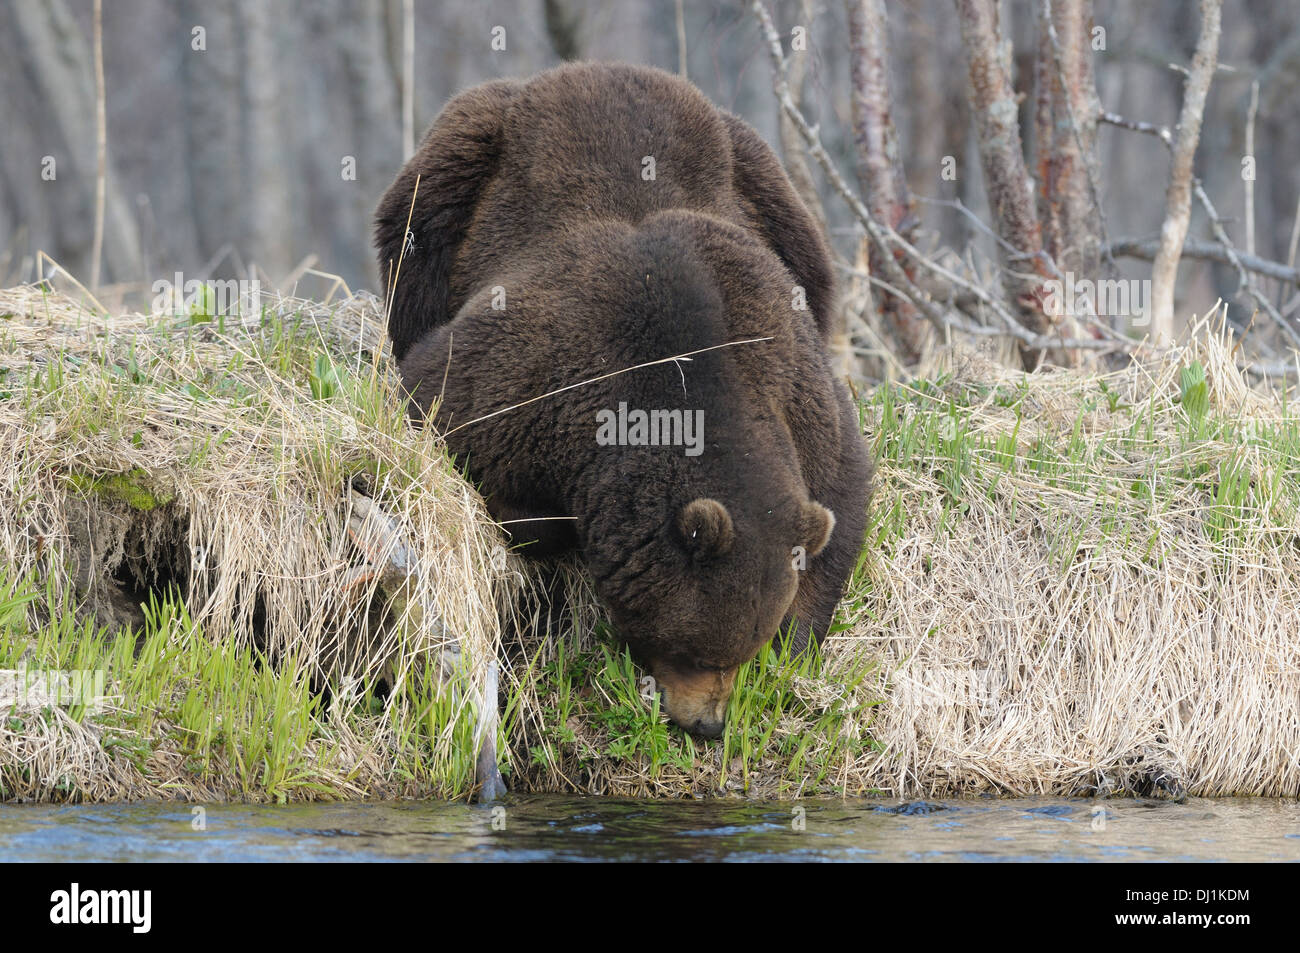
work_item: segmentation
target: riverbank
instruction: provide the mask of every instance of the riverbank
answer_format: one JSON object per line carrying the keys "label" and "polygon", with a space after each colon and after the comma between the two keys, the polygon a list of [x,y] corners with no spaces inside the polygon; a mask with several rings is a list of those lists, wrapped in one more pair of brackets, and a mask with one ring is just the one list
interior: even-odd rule
{"label": "riverbank", "polygon": [[[1062,371],[1023,376],[964,352],[941,355],[925,378],[860,394],[864,425],[880,461],[868,543],[821,659],[762,657],[742,672],[724,739],[701,744],[668,726],[609,633],[580,573],[562,566],[555,582],[504,549],[477,496],[448,463],[435,435],[406,424],[386,357],[377,301],[366,295],[331,304],[277,298],[244,319],[192,305],[184,313],[104,315],[31,287],[0,292],[0,559],[0,673],[23,689],[0,694],[0,800],[103,800],[150,798],[263,801],[467,796],[479,779],[476,738],[492,738],[511,790],[652,796],[1005,795],[1297,796],[1300,779],[1300,420],[1282,395],[1249,385],[1232,363],[1231,342],[1209,327],[1159,362],[1101,376]],[[103,673],[103,697],[54,697],[32,688],[32,677],[48,673]],[[541,635],[542,592],[570,591],[562,618]]]}

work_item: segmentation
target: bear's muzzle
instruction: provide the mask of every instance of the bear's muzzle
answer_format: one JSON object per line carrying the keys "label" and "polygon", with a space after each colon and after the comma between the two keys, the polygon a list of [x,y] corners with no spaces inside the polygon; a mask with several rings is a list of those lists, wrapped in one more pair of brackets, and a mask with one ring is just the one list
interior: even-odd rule
{"label": "bear's muzzle", "polygon": [[693,734],[707,738],[719,738],[725,727],[727,705],[735,682],[737,667],[725,671],[699,670],[690,672],[662,671],[656,673],[657,682],[662,694],[665,711],[673,722]]}

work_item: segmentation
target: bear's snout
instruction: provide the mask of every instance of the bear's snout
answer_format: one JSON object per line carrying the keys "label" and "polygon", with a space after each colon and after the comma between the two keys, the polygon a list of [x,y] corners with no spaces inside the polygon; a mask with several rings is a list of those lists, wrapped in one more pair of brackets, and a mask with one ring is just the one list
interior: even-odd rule
{"label": "bear's snout", "polygon": [[666,713],[673,722],[693,734],[707,739],[721,736],[725,726],[727,705],[734,685],[737,669],[733,668],[725,671],[701,670],[686,672],[660,670],[655,676],[661,692]]}
{"label": "bear's snout", "polygon": [[713,739],[721,736],[725,728],[725,712],[722,718],[706,720],[702,718],[696,721],[689,731],[693,734],[703,738]]}

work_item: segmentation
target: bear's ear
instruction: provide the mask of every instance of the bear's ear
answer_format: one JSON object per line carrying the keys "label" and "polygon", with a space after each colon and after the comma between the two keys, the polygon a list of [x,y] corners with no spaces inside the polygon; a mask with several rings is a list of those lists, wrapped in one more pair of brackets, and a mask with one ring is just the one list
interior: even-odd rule
{"label": "bear's ear", "polygon": [[815,556],[823,550],[829,541],[835,525],[835,518],[832,511],[818,503],[810,501],[802,505],[799,518],[799,527],[800,541],[809,556]]}
{"label": "bear's ear", "polygon": [[452,265],[483,190],[495,175],[503,148],[503,128],[507,109],[520,87],[515,82],[502,80],[486,83],[458,95],[446,105],[416,151],[384,195],[375,214],[375,233],[380,281],[386,292],[388,329],[395,359],[400,361],[413,344],[438,325],[450,321],[461,302],[451,300]]}
{"label": "bear's ear", "polygon": [[687,549],[702,555],[723,555],[730,550],[734,536],[733,524],[729,513],[724,505],[717,500],[702,497],[694,500],[684,506],[678,515],[677,528]]}

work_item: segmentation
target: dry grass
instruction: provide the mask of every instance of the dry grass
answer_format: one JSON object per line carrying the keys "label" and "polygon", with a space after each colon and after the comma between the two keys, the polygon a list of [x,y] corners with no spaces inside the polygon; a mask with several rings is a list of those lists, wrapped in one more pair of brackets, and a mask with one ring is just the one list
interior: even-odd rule
{"label": "dry grass", "polygon": [[[307,679],[336,678],[336,699],[358,696],[364,683],[386,677],[398,702],[405,682],[453,659],[476,687],[500,646],[499,607],[510,604],[521,577],[473,490],[450,467],[435,436],[407,426],[386,361],[374,361],[380,338],[375,301],[363,296],[330,308],[281,298],[247,322],[208,315],[96,315],[65,298],[27,286],[0,293],[0,557],[11,582],[23,577],[49,589],[29,609],[33,630],[71,606],[104,627],[141,626],[140,593],[178,588],[196,629],[218,642],[293,663]],[[312,761],[312,770],[350,780],[325,786],[341,793],[456,792],[464,780],[451,730],[427,740],[431,762],[447,769],[409,782],[395,775],[398,713],[389,712],[359,741],[340,720],[328,732],[338,749]],[[133,783],[103,769],[89,728],[47,732],[47,739],[0,730],[0,763],[25,765],[31,795],[73,767],[85,797],[155,794],[166,771],[135,773]],[[357,480],[398,521],[418,553],[408,592],[394,613],[372,577],[351,585],[367,559],[349,539],[347,490]],[[239,786],[216,770],[207,792]],[[472,701],[472,691],[457,696],[459,708]]]}
{"label": "dry grass", "polygon": [[[193,624],[175,623],[158,639],[258,649],[302,682],[328,674],[345,687],[330,704],[308,705],[292,771],[250,773],[229,738],[210,758],[173,740],[164,702],[136,758],[105,742],[104,719],[55,709],[19,728],[0,724],[0,772],[13,796],[140,797],[462,796],[469,788],[466,709],[483,686],[489,659],[502,662],[503,752],[514,789],[655,795],[968,794],[1300,794],[1300,421],[1279,393],[1249,386],[1232,364],[1230,339],[1202,325],[1190,346],[1105,378],[1072,371],[1021,375],[956,351],[916,384],[882,388],[864,400],[864,420],[881,459],[870,540],[820,664],[764,658],[742,674],[724,740],[700,745],[666,725],[626,655],[611,643],[588,585],[572,567],[560,573],[568,604],[547,631],[540,574],[505,552],[476,495],[449,467],[436,437],[406,425],[380,344],[377,302],[362,296],[333,308],[282,299],[245,327],[183,317],[93,316],[61,298],[25,287],[0,294],[0,438],[0,555],[15,572],[50,585],[22,614],[31,633],[76,604],[102,625],[133,625],[134,590],[181,585]],[[346,486],[357,477],[402,527],[418,559],[414,588],[393,609],[370,583],[348,587],[367,558],[348,538]],[[397,686],[378,711],[364,712],[364,686],[385,671]],[[452,658],[469,671],[438,676],[435,695],[414,684]],[[181,699],[193,686],[182,678],[162,692]]]}
{"label": "dry grass", "polygon": [[[886,699],[869,730],[883,747],[858,766],[865,783],[900,794],[1003,793],[1015,794],[1154,793],[1297,795],[1300,791],[1300,449],[1295,412],[1275,393],[1251,389],[1229,359],[1233,341],[1209,327],[1193,343],[1156,364],[1100,378],[1067,372],[1037,375],[1025,389],[1018,376],[972,357],[958,358],[938,393],[905,410],[951,420],[951,433],[912,443],[904,466],[897,458],[905,437],[886,449],[878,507],[898,507],[907,517],[872,561],[871,590],[851,631],[837,641],[831,653],[866,651],[880,660],[880,689]],[[1197,364],[1206,371],[1208,405],[1201,415],[1179,379],[1183,369]]]}

